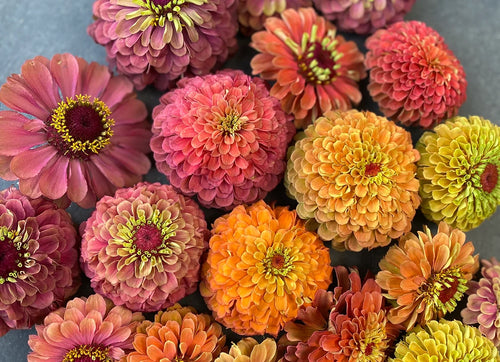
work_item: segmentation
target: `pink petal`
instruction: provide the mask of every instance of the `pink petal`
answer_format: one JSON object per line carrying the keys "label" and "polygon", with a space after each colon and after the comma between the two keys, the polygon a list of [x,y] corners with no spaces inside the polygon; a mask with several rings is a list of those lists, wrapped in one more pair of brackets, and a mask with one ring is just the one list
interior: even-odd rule
{"label": "pink petal", "polygon": [[118,165],[114,163],[112,157],[107,156],[104,152],[96,156],[92,157],[92,162],[99,170],[114,186],[119,187],[123,187],[126,183],[123,176],[123,171]]}
{"label": "pink petal", "polygon": [[39,61],[35,60],[30,60],[25,62],[21,69],[22,75],[27,85],[38,99],[44,104],[46,109],[53,109],[57,108],[57,105],[60,100],[58,92],[57,86],[52,75],[47,67]]}
{"label": "pink petal", "polygon": [[26,123],[32,124],[34,122],[40,123],[40,127],[44,126],[42,121],[36,120],[31,121],[21,114],[10,111],[2,111],[0,114],[0,128],[3,130],[0,133],[0,154],[10,156],[14,156],[35,146],[37,146],[46,142],[46,137],[45,133],[39,132],[34,132],[27,130],[23,127]]}
{"label": "pink petal", "polygon": [[[95,62],[91,62],[82,74],[81,77],[81,92],[88,95],[95,97],[100,97],[103,92],[107,87],[111,77],[111,75],[107,67],[99,64]],[[109,106],[110,105],[105,102]]]}
{"label": "pink petal", "polygon": [[20,178],[24,179],[33,177],[39,174],[40,172],[55,155],[56,155],[57,151],[54,147],[47,145],[22,152],[13,158],[11,164],[11,168],[12,172]]}
{"label": "pink petal", "polygon": [[43,194],[47,197],[51,199],[58,199],[65,195],[67,191],[68,182],[67,181],[69,158],[64,156],[60,156],[52,160],[51,165],[47,165],[41,173],[40,178],[40,189]]}
{"label": "pink petal", "polygon": [[111,109],[118,103],[122,101],[125,96],[133,92],[133,85],[126,77],[122,76],[117,76],[112,78],[109,82],[107,87],[104,91],[100,98],[107,106]]}
{"label": "pink petal", "polygon": [[117,105],[113,111],[111,116],[117,123],[122,124],[136,123],[145,120],[147,116],[147,110],[145,104],[141,101],[137,99],[129,99],[125,102],[123,102]]}
{"label": "pink petal", "polygon": [[42,194],[39,188],[39,175],[36,176],[31,178],[21,179],[19,181],[19,188],[22,193],[32,198],[36,198],[42,196]]}
{"label": "pink petal", "polygon": [[83,200],[86,195],[88,190],[88,186],[79,160],[73,159],[69,161],[68,180],[68,188],[67,192],[69,199],[75,202],[79,202]]}
{"label": "pink petal", "polygon": [[61,91],[63,99],[69,98],[75,95],[78,80],[79,70],[78,62],[73,55],[67,53],[65,54],[56,54],[52,59],[50,63],[50,68],[51,72]]}

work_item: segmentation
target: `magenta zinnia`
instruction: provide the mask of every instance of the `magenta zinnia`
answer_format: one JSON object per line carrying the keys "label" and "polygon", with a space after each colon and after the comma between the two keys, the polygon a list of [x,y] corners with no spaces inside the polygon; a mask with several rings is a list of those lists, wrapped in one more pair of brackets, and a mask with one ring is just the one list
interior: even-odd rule
{"label": "magenta zinnia", "polygon": [[150,163],[145,153],[149,152],[148,141],[150,134],[146,120],[147,111],[145,105],[135,98],[132,83],[123,77],[113,77],[106,67],[93,62],[89,64],[84,60],[69,54],[57,54],[50,60],[40,56],[28,61],[22,66],[21,74],[12,74],[0,89],[0,100],[13,111],[0,111],[0,177],[7,180],[18,180],[20,191],[32,198],[43,196],[53,199],[68,199],[84,207],[93,207],[98,198],[114,192],[116,188],[134,185],[150,169]]}
{"label": "magenta zinnia", "polygon": [[117,305],[124,304],[132,310],[155,311],[170,306],[186,295],[195,292],[199,280],[200,258],[205,247],[208,232],[202,211],[195,202],[178,194],[168,185],[141,183],[132,188],[119,189],[113,197],[105,196],[97,204],[97,208],[87,222],[81,225],[82,236],[82,260],[85,273],[91,280],[91,286],[99,293],[109,298]]}
{"label": "magenta zinnia", "polygon": [[46,317],[43,324],[36,327],[37,334],[29,337],[28,343],[33,352],[28,355],[28,362],[108,362],[119,361],[128,352],[133,349],[132,342],[135,334],[136,328],[144,318],[141,313],[133,313],[129,310],[120,306],[114,306],[109,300],[105,300],[102,296],[95,294],[85,298],[76,298],[68,302],[65,308],[61,308]]}
{"label": "magenta zinnia", "polygon": [[68,297],[76,292],[80,284],[77,250],[75,246],[77,235],[69,214],[65,211],[56,207],[54,203],[45,199],[29,199],[13,187],[0,192],[0,336],[15,328],[28,328],[42,320],[48,313],[62,305]]}
{"label": "magenta zinnia", "polygon": [[271,95],[279,99],[284,110],[294,115],[296,128],[303,128],[326,111],[337,109],[346,110],[359,103],[362,97],[357,82],[366,76],[363,62],[364,58],[354,42],[345,40],[342,36],[336,34],[336,27],[321,17],[311,8],[301,8],[297,10],[287,9],[281,14],[281,18],[269,18],[265,23],[266,30],[254,34],[250,45],[260,52],[251,60],[252,74],[258,74],[265,79],[276,81],[270,90]]}
{"label": "magenta zinnia", "polygon": [[229,209],[239,204],[250,203],[262,198],[280,182],[285,168],[286,148],[295,131],[293,125],[282,110],[277,100],[270,96],[264,82],[258,78],[249,76],[240,71],[225,71],[212,75],[182,79],[178,84],[178,88],[165,94],[160,100],[161,104],[153,110],[153,136],[151,144],[158,170],[167,175],[172,186],[189,196],[196,196],[203,206]]}
{"label": "magenta zinnia", "polygon": [[93,11],[96,21],[88,27],[88,32],[98,44],[105,46],[110,65],[131,78],[138,90],[150,84],[164,91],[176,79],[185,74],[201,75],[207,73],[216,66],[225,62],[231,52],[236,50],[236,35],[238,27],[236,12],[237,0],[96,0],[93,6]]}

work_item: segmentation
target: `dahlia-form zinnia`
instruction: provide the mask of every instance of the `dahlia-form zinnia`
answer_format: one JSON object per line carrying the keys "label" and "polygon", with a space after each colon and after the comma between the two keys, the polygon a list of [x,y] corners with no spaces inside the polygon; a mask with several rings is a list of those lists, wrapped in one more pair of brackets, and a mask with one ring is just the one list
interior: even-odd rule
{"label": "dahlia-form zinnia", "polygon": [[500,263],[494,258],[490,260],[482,260],[483,267],[481,271],[482,277],[479,281],[470,281],[468,285],[469,289],[467,292],[468,296],[467,307],[460,312],[464,323],[469,324],[479,324],[479,329],[483,335],[493,342],[496,347],[500,347]]}
{"label": "dahlia-form zinnia", "polygon": [[150,163],[145,153],[149,152],[148,141],[150,133],[148,124],[145,120],[147,113],[145,105],[134,96],[132,83],[122,76],[113,77],[106,67],[93,62],[89,64],[84,60],[69,54],[57,54],[50,60],[39,56],[24,63],[19,74],[12,74],[0,89],[0,101],[14,111],[0,111],[0,177],[7,180],[18,180],[21,192],[32,198],[43,196],[52,199],[70,200],[84,207],[93,207],[97,199],[114,192],[116,188],[134,185],[150,169]]}
{"label": "dahlia-form zinnia", "polygon": [[490,340],[481,335],[478,329],[474,327],[465,325],[461,322],[456,320],[452,321],[441,319],[440,321],[432,320],[424,327],[418,326],[405,336],[404,340],[400,341],[396,347],[395,358],[390,359],[391,362],[437,361],[461,362],[465,361],[474,362],[498,362],[500,359],[498,351]]}
{"label": "dahlia-form zinnia", "polygon": [[443,221],[454,227],[467,231],[476,227],[493,214],[500,203],[500,183],[498,182],[500,170],[500,127],[478,116],[455,117],[435,127],[433,132],[424,132],[416,146],[422,157],[418,163],[417,174],[421,184],[420,189],[420,195],[422,199],[422,212],[430,220],[436,222]]}
{"label": "dahlia-form zinnia", "polygon": [[213,362],[275,362],[277,359],[277,346],[275,340],[268,338],[260,343],[253,338],[247,337],[232,345],[228,353],[221,353],[220,356]]}
{"label": "dahlia-form zinnia", "polygon": [[250,45],[260,52],[251,60],[252,74],[258,74],[265,79],[276,81],[270,90],[271,95],[279,99],[285,112],[293,114],[297,128],[303,128],[326,111],[337,109],[348,110],[361,101],[361,93],[356,83],[367,75],[363,64],[364,57],[353,41],[347,41],[341,36],[336,34],[336,27],[321,17],[311,8],[297,9],[287,9],[281,14],[281,18],[269,18],[265,23],[266,30],[254,34]]}
{"label": "dahlia-form zinnia", "polygon": [[93,13],[96,20],[87,29],[90,36],[99,44],[105,46],[110,66],[131,79],[138,90],[150,84],[161,90],[166,90],[179,76],[192,74],[196,75],[207,74],[215,67],[224,63],[230,54],[237,49],[236,34],[238,29],[236,0],[96,0],[93,6]]}
{"label": "dahlia-form zinnia", "polygon": [[132,343],[136,328],[144,318],[141,313],[134,313],[123,307],[114,305],[97,293],[86,298],[76,298],[68,302],[65,308],[61,308],[46,317],[43,324],[36,326],[37,335],[30,335],[28,343],[33,351],[27,357],[28,362],[85,362],[89,361],[104,362],[117,361],[124,357],[126,353],[133,349]]}
{"label": "dahlia-form zinnia", "polygon": [[313,0],[315,6],[327,19],[333,22],[338,26],[339,30],[354,32],[360,34],[368,34],[373,32],[378,29],[383,28],[398,21],[402,21],[404,16],[410,11],[416,0],[317,0]]}
{"label": "dahlia-form zinnia", "polygon": [[295,132],[293,125],[283,111],[276,99],[270,96],[263,80],[245,75],[242,71],[229,70],[202,77],[185,78],[178,82],[178,88],[167,93],[160,100],[161,104],[153,110],[153,134],[151,145],[158,170],[167,175],[172,186],[187,196],[196,196],[201,204],[207,207],[228,209],[240,204],[251,203],[263,198],[281,181],[286,163],[285,159],[287,146]]}
{"label": "dahlia-form zinnia", "polygon": [[158,184],[140,183],[131,188],[119,189],[114,197],[108,196],[102,198],[97,204],[96,209],[88,220],[81,225],[82,241],[81,259],[83,269],[91,281],[92,288],[110,299],[117,305],[124,305],[133,310],[154,311],[171,306],[186,295],[195,292],[199,279],[200,259],[208,237],[208,231],[202,211],[195,202],[175,192],[171,186]]}
{"label": "dahlia-form zinnia", "polygon": [[11,329],[28,328],[41,321],[47,314],[63,305],[67,298],[76,292],[80,284],[80,273],[76,246],[77,234],[69,214],[56,206],[53,202],[42,198],[30,199],[12,187],[0,192],[0,337]]}
{"label": "dahlia-form zinnia", "polygon": [[474,248],[472,242],[465,242],[467,235],[458,229],[453,229],[442,221],[435,236],[427,227],[417,235],[410,233],[400,239],[399,244],[391,247],[379,264],[381,270],[376,277],[377,283],[387,292],[386,297],[394,302],[394,307],[389,311],[388,318],[392,323],[404,325],[408,331],[417,323],[423,325],[433,319],[440,318],[446,314],[453,311],[467,289],[467,283],[479,268],[478,255],[473,256]]}
{"label": "dahlia-form zinnia", "polygon": [[227,327],[242,335],[251,335],[269,333],[276,336],[286,322],[296,317],[300,306],[309,305],[318,289],[326,289],[331,281],[330,253],[315,233],[307,231],[295,212],[283,207],[271,207],[262,200],[250,206],[237,206],[232,212],[217,219],[212,230],[207,259],[202,268],[201,293],[216,319]]}
{"label": "dahlia-form zinnia", "polygon": [[127,355],[126,362],[167,362],[184,361],[211,362],[219,355],[225,343],[225,336],[222,332],[222,327],[206,314],[198,314],[193,307],[181,307],[178,303],[166,310],[158,312],[155,316],[154,322],[146,321],[139,326],[133,342],[134,351]]}
{"label": "dahlia-form zinnia", "polygon": [[366,65],[370,72],[370,81],[368,87],[371,96],[378,104],[381,111],[388,117],[405,125],[418,125],[425,128],[430,128],[440,122],[457,114],[458,110],[466,99],[466,88],[467,84],[463,67],[438,33],[424,23],[416,21],[394,23],[389,28],[379,30],[365,41],[369,51],[366,55]]}
{"label": "dahlia-form zinnia", "polygon": [[415,177],[418,152],[413,148],[410,133],[390,121],[373,113],[352,110],[347,112],[327,112],[306,129],[300,139],[289,151],[289,158],[285,175],[285,185],[290,195],[298,201],[297,212],[300,217],[316,225],[320,237],[324,240],[331,240],[334,248],[358,251],[362,249],[388,245],[392,240],[401,236],[411,230],[411,222],[420,203],[418,193],[419,183]]}

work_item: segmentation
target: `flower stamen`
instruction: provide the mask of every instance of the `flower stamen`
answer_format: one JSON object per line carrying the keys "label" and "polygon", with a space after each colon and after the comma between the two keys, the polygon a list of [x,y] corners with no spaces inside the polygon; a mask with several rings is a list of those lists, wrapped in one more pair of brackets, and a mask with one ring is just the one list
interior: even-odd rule
{"label": "flower stamen", "polygon": [[19,222],[16,230],[12,230],[4,226],[0,227],[0,285],[9,282],[15,283],[21,277],[25,274],[24,268],[29,268],[35,264],[35,261],[31,258],[31,254],[28,250],[29,246],[28,242],[30,239],[24,228],[25,222]]}
{"label": "flower stamen", "polygon": [[284,277],[292,270],[294,269],[293,263],[295,259],[291,254],[291,249],[281,246],[279,246],[275,248],[268,248],[267,251],[266,256],[262,262],[266,274],[279,275]]}
{"label": "flower stamen", "polygon": [[80,345],[67,352],[62,362],[88,362],[92,361],[101,362],[113,362],[109,354],[109,348],[104,348],[100,346],[86,345]]}

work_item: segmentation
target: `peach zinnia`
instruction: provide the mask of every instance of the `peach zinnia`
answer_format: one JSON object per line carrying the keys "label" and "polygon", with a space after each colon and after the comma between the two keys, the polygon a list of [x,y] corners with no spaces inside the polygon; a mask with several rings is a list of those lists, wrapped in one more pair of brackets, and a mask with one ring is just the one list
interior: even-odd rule
{"label": "peach zinnia", "polygon": [[352,110],[347,112],[328,112],[307,128],[291,150],[285,177],[285,185],[289,193],[298,201],[297,212],[302,219],[309,219],[310,227],[318,227],[318,234],[324,240],[331,240],[334,248],[358,251],[364,248],[371,248],[388,245],[392,240],[411,230],[411,222],[420,203],[418,192],[419,183],[415,176],[417,168],[415,164],[419,157],[418,152],[413,148],[410,133],[385,118],[370,112],[361,112]]}
{"label": "peach zinnia", "polygon": [[250,206],[239,205],[230,213],[219,218],[215,221],[207,259],[202,268],[202,282],[200,286],[201,293],[218,321],[242,335],[251,335],[268,333],[276,335],[286,322],[296,317],[300,306],[309,305],[318,289],[326,289],[331,281],[330,253],[315,233],[307,231],[295,212],[283,207],[270,207],[262,200]]}
{"label": "peach zinnia", "polygon": [[424,226],[424,232],[418,232],[418,236],[411,233],[400,239],[399,244],[391,247],[379,264],[381,270],[376,277],[377,283],[387,291],[387,298],[394,301],[395,305],[389,312],[389,319],[392,323],[403,324],[409,331],[416,323],[423,325],[433,319],[440,318],[446,314],[453,311],[467,289],[467,284],[479,268],[478,255],[473,256],[474,247],[471,242],[465,242],[467,235],[458,229],[453,229],[442,221],[438,227],[438,232],[433,236],[428,228]]}
{"label": "peach zinnia", "polygon": [[367,75],[363,64],[364,58],[353,41],[347,41],[341,36],[336,34],[336,27],[321,17],[311,8],[301,8],[297,10],[287,9],[281,14],[281,18],[270,18],[264,23],[266,30],[254,34],[250,45],[259,52],[250,63],[254,74],[258,74],[265,79],[276,81],[271,90],[271,95],[279,99],[284,110],[294,115],[296,128],[303,128],[323,113],[332,109],[347,110],[361,101],[362,96],[356,83]]}

